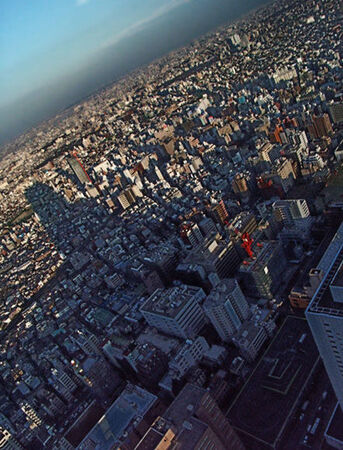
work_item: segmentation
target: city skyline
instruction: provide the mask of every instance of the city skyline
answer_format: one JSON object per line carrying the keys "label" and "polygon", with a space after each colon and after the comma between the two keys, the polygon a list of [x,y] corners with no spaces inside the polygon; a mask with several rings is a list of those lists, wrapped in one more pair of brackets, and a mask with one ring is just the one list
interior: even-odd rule
{"label": "city skyline", "polygon": [[[158,448],[188,450],[287,450],[343,448],[343,29],[341,0],[278,0],[206,33],[221,21],[243,12],[239,1],[234,10],[226,0],[161,1],[147,0],[152,9],[144,18],[138,8],[133,22],[115,30],[100,53],[73,78],[73,83],[42,88],[19,103],[23,120],[31,119],[66,102],[71,105],[0,148],[0,449],[33,450],[154,450]],[[50,22],[62,27],[54,8],[72,5],[77,14],[91,14],[96,5],[108,6],[107,0],[82,0],[69,4],[62,0],[60,4],[34,3],[52,12]],[[61,35],[54,31],[39,47],[48,46]],[[117,64],[125,74],[111,83]],[[94,10],[94,22],[104,14]]]}
{"label": "city skyline", "polygon": [[0,47],[2,54],[0,82],[0,144],[12,138],[51,116],[90,95],[98,89],[113,82],[127,73],[181,46],[224,23],[232,21],[252,9],[265,4],[268,0],[248,0],[243,6],[231,1],[218,0],[214,9],[211,0],[149,0],[143,3],[133,0],[128,2],[103,0],[82,0],[54,2],[48,6],[44,1],[37,0],[29,5],[19,0],[15,2],[2,2],[1,9]]}

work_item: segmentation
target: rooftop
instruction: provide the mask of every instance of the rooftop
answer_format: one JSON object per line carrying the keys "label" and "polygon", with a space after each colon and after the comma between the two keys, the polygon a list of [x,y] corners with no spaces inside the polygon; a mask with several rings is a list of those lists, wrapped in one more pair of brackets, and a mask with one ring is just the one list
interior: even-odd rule
{"label": "rooftop", "polygon": [[[343,317],[343,304],[334,300],[330,289],[330,285],[337,275],[337,273],[341,273],[341,269],[343,260],[343,222],[339,228],[328,247],[317,267],[323,271],[325,275],[310,304],[307,310],[308,313],[319,313],[335,315]],[[340,275],[338,275],[340,280],[342,279]]]}
{"label": "rooftop", "polygon": [[305,319],[294,317],[288,317],[264,354],[259,363],[228,412],[228,416],[234,427],[245,435],[252,437],[257,447],[257,441],[273,447],[281,435],[309,379],[311,374],[319,359],[318,352],[308,325]]}
{"label": "rooftop", "polygon": [[244,264],[241,265],[239,270],[242,272],[258,271],[264,268],[272,257],[276,248],[280,245],[277,241],[270,241],[262,244],[264,246],[260,247],[254,246],[254,251],[255,259],[250,262],[250,259],[248,265]]}
{"label": "rooftop", "polygon": [[141,311],[148,312],[173,318],[180,312],[187,303],[191,299],[202,289],[197,287],[183,285],[181,286],[175,286],[166,290],[158,289],[151,295],[141,308]]}
{"label": "rooftop", "polygon": [[141,420],[145,414],[153,405],[157,398],[156,396],[136,386],[128,384],[124,391],[106,412],[77,447],[80,450],[85,450],[89,448],[88,444],[92,442],[99,446],[102,450],[109,450],[113,448],[120,439],[129,426],[133,423],[135,419]]}
{"label": "rooftop", "polygon": [[198,407],[201,400],[207,391],[204,389],[195,385],[188,383],[181,391],[163,415],[163,417],[179,428],[184,422],[186,420],[188,421],[195,413]]}
{"label": "rooftop", "polygon": [[204,307],[209,307],[218,306],[222,304],[227,299],[229,294],[231,294],[238,286],[238,282],[234,279],[223,279],[213,290],[212,288],[210,295],[206,299],[204,303]]}

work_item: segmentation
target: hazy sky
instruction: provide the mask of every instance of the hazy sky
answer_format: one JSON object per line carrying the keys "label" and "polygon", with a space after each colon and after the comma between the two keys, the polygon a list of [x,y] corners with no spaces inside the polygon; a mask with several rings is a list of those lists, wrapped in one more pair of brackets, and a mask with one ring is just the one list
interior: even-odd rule
{"label": "hazy sky", "polygon": [[138,66],[154,59],[227,21],[233,20],[250,9],[262,5],[267,0],[60,0],[0,0],[0,142],[54,113]]}

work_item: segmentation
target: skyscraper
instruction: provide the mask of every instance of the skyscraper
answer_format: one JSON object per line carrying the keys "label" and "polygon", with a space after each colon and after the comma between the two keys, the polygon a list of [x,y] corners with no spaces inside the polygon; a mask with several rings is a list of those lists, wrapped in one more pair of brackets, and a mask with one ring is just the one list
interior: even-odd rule
{"label": "skyscraper", "polygon": [[242,323],[249,315],[249,305],[236,280],[232,279],[223,279],[216,287],[212,289],[210,294],[206,299],[204,303],[204,310],[209,319],[223,341],[229,341],[231,337],[240,327]]}
{"label": "skyscraper", "polygon": [[322,280],[309,306],[306,311],[306,316],[323,362],[336,395],[342,409],[343,409],[343,223],[342,223],[319,263],[317,268],[323,271],[324,275]]}
{"label": "skyscraper", "polygon": [[333,131],[330,119],[328,114],[326,113],[321,116],[312,115],[312,121],[308,126],[308,131],[312,139],[318,139],[322,137],[329,136]]}
{"label": "skyscraper", "polygon": [[85,184],[92,183],[90,178],[76,154],[74,152],[72,156],[67,158],[67,161],[69,165],[73,172],[80,182],[81,184]]}

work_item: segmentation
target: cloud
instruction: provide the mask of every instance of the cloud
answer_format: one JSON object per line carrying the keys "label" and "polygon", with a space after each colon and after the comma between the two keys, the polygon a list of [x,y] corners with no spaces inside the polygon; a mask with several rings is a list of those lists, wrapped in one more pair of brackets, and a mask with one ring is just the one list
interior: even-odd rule
{"label": "cloud", "polygon": [[[176,8],[184,4],[191,2],[193,0],[170,0],[169,3],[162,6],[156,9],[150,16],[143,19],[133,24],[115,36],[107,40],[100,45],[100,48],[106,48],[116,44],[123,39],[135,34],[144,29],[152,22],[162,16],[166,14]],[[89,1],[87,0],[77,0],[83,2]]]}
{"label": "cloud", "polygon": [[76,0],[76,4],[77,6],[81,6],[84,5],[90,1],[91,0]]}

